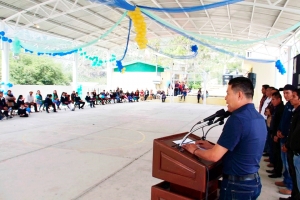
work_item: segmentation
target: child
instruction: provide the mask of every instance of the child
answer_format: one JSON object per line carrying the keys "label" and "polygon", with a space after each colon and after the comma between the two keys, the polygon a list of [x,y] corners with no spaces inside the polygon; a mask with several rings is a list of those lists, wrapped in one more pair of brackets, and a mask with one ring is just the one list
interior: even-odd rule
{"label": "child", "polygon": [[18,111],[18,115],[21,117],[28,117],[29,115],[27,114],[29,114],[26,110],[26,108],[24,104],[25,103],[22,103],[19,108]]}

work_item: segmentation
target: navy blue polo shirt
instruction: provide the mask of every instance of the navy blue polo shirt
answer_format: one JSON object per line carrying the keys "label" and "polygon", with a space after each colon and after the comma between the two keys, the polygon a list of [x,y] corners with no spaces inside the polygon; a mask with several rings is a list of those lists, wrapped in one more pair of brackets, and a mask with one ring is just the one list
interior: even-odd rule
{"label": "navy blue polo shirt", "polygon": [[221,135],[217,143],[228,150],[222,158],[223,168],[223,173],[229,175],[236,175],[241,176],[258,172],[259,168],[259,163],[262,156],[267,134],[267,131],[264,118],[259,114],[252,103],[251,104],[247,104],[234,111],[225,124]]}

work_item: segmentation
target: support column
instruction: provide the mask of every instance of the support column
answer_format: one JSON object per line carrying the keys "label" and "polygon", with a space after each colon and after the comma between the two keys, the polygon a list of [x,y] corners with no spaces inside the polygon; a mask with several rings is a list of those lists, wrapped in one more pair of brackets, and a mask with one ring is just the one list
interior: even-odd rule
{"label": "support column", "polygon": [[107,80],[106,91],[112,90],[113,89],[112,86],[112,72],[113,68],[112,66],[112,62],[109,62],[110,58],[111,60],[110,51],[108,51],[107,54],[107,62],[108,60],[107,65]]}
{"label": "support column", "polygon": [[[6,83],[9,82],[9,48],[10,44],[7,42],[3,42],[2,40],[2,79],[1,81]],[[7,85],[2,85],[2,89],[5,91],[7,91],[8,87]]]}
{"label": "support column", "polygon": [[293,59],[292,52],[292,48],[293,47],[289,46],[287,52],[288,59],[287,68],[287,84],[292,84],[293,76]]}
{"label": "support column", "polygon": [[72,87],[75,92],[77,89],[77,75],[78,59],[78,53],[74,53],[73,69],[73,74],[72,79],[73,83],[72,81]]}

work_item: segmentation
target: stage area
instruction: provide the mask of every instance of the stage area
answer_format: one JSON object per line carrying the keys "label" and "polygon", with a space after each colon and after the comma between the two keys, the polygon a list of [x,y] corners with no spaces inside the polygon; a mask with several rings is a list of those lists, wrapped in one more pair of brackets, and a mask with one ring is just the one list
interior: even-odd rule
{"label": "stage area", "polygon": [[[141,102],[137,103],[125,103],[100,106],[93,108],[87,107],[83,110],[69,111],[62,110],[57,113],[34,113],[27,119],[17,117],[0,122],[0,200],[68,200],[72,199],[91,200],[149,200],[151,186],[161,181],[152,177],[152,145],[153,139],[177,133],[188,131],[194,123],[212,114],[223,107],[210,105],[151,102]],[[263,190],[259,200],[275,200],[280,196],[274,182],[281,179],[270,180],[265,172],[266,163],[262,161],[262,168],[260,173],[262,178]],[[216,142],[223,127],[218,127],[209,133],[208,139]],[[198,136],[203,133],[197,132]]]}

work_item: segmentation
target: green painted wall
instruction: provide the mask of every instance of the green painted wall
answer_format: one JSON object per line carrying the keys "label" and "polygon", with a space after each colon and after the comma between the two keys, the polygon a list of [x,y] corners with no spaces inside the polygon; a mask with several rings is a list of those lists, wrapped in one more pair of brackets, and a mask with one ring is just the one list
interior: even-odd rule
{"label": "green painted wall", "polygon": [[[126,69],[125,73],[126,72],[156,72],[156,66],[144,63],[137,62],[139,63],[135,63],[128,65],[124,66]],[[160,66],[158,66],[158,72],[164,72],[164,68]],[[114,72],[119,72],[118,68],[116,68],[115,67]]]}

